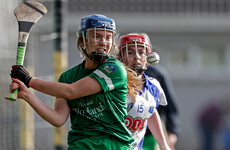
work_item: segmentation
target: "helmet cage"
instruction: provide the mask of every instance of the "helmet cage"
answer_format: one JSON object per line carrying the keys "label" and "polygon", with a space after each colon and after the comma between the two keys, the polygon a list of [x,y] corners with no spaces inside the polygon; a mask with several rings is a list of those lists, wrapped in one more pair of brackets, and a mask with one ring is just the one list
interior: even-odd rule
{"label": "helmet cage", "polygon": [[[137,74],[141,74],[147,69],[147,65],[138,65],[138,59],[146,59],[147,56],[149,52],[149,48],[150,49],[148,41],[144,35],[134,34],[128,34],[130,35],[126,35],[120,38],[120,48],[119,46],[120,52],[120,60],[124,63],[125,61],[127,66],[128,66],[135,71],[136,71]],[[137,61],[133,64],[130,63],[129,58],[130,58],[135,56]],[[131,46],[135,48],[134,51],[132,51],[133,49],[129,51],[129,50]],[[143,48],[141,51],[137,48],[141,46]],[[126,54],[126,56],[124,56],[124,51]],[[143,50],[144,49],[144,52]]]}
{"label": "helmet cage", "polygon": [[[93,27],[95,28],[91,29],[87,29],[84,36],[84,33],[83,36],[83,50],[89,58],[95,62],[95,63],[100,64],[106,61],[110,55],[111,54],[111,50],[114,46],[115,40],[115,35],[113,31],[111,30],[106,29],[106,26],[104,29],[100,28]],[[104,31],[104,33],[103,37],[99,38],[98,38],[97,31],[100,30]],[[105,51],[97,51],[97,46],[98,44],[104,46],[104,48],[102,47],[100,48],[104,50]],[[112,39],[108,37],[107,32],[110,31],[112,32]],[[92,38],[91,40],[92,36],[90,36],[90,32],[92,32],[93,30],[93,40]],[[86,46],[88,45],[94,45],[88,47],[87,52],[86,50]],[[108,51],[106,50],[108,46],[109,44],[110,50]]]}
{"label": "helmet cage", "polygon": [[[114,20],[103,15],[96,14],[94,15],[87,16],[82,19],[81,24],[79,28],[78,35],[81,36],[82,36],[83,42],[83,46],[82,44],[81,48],[85,55],[95,62],[95,63],[100,64],[106,61],[108,58],[111,52],[111,50],[114,46],[115,40],[116,28]],[[101,44],[99,43],[103,43],[105,47],[104,48],[105,51],[108,44],[111,44],[110,49],[108,52],[97,52],[96,49],[96,44]],[[97,39],[97,35],[96,34],[98,30],[104,30],[104,35],[103,40],[101,40]],[[90,45],[90,44],[94,44],[94,48],[89,49],[89,52],[86,51],[86,45]],[[108,37],[109,41],[107,41],[107,33],[108,31],[112,32],[112,41],[110,37],[109,39]],[[90,39],[91,38],[89,35],[91,30],[92,31],[94,32],[94,40]]]}

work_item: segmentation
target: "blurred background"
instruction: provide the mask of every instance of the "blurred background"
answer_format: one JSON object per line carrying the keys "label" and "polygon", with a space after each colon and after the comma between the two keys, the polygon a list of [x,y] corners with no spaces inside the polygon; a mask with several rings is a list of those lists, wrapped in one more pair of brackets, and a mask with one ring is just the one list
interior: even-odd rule
{"label": "blurred background", "polygon": [[[116,23],[119,36],[131,32],[144,32],[149,35],[154,48],[161,56],[160,64],[164,66],[171,76],[177,97],[180,114],[181,130],[178,141],[176,145],[176,150],[202,150],[202,144],[207,140],[206,144],[212,146],[213,150],[229,150],[230,140],[230,93],[230,0],[39,0],[48,8],[48,13],[35,24],[31,32],[28,42],[24,65],[36,77],[46,80],[52,81],[56,80],[60,72],[79,64],[82,60],[76,47],[76,33],[80,20],[83,16],[95,13],[100,13],[105,15],[114,19]],[[44,121],[22,100],[18,100],[14,102],[5,100],[4,97],[9,94],[10,76],[11,66],[15,64],[16,58],[16,52],[18,37],[18,27],[16,19],[13,13],[14,8],[23,0],[0,0],[0,42],[1,46],[0,53],[0,95],[1,99],[0,104],[0,150],[57,150],[66,147],[66,135],[69,129],[68,122],[63,129],[55,129],[50,125]],[[35,94],[49,106],[53,106],[53,98],[37,92]]]}

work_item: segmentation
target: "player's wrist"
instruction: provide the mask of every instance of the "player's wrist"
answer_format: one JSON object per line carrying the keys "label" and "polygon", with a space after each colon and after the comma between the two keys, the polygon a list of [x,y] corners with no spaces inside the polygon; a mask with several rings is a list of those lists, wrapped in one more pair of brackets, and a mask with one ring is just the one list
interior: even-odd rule
{"label": "player's wrist", "polygon": [[32,78],[31,76],[28,76],[25,82],[25,85],[29,88],[30,87],[29,84]]}
{"label": "player's wrist", "polygon": [[37,79],[34,77],[30,77],[30,79],[28,81],[28,87],[32,87],[32,83],[34,79]]}

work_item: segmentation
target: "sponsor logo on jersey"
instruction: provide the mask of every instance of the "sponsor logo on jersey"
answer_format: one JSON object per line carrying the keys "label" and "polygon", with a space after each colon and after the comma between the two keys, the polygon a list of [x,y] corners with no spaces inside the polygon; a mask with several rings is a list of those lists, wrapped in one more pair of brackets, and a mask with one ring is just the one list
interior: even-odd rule
{"label": "sponsor logo on jersey", "polygon": [[132,132],[136,132],[136,131],[144,129],[145,125],[145,121],[146,123],[147,119],[142,119],[138,117],[136,118],[132,118],[131,116],[127,116],[125,122],[126,125],[128,129],[132,131]]}
{"label": "sponsor logo on jersey", "polygon": [[106,108],[101,102],[99,102],[99,106],[96,106],[92,108],[88,107],[91,105],[93,105],[93,101],[91,104],[91,100],[89,103],[84,104],[80,104],[80,107],[72,108],[73,111],[79,115],[84,116],[87,118],[92,119],[98,118],[101,117],[105,116],[103,115],[103,111],[107,109]]}
{"label": "sponsor logo on jersey", "polygon": [[103,66],[105,67],[101,69],[105,71],[108,73],[109,74],[117,69],[113,66],[111,65],[105,65],[107,66]]}

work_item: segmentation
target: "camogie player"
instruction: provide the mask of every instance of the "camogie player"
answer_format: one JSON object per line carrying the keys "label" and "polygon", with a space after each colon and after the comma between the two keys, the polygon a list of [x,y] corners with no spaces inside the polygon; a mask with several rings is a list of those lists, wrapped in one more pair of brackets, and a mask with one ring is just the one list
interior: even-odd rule
{"label": "camogie player", "polygon": [[160,147],[161,150],[172,150],[168,145],[162,129],[161,120],[158,113],[156,108],[160,105],[167,105],[166,97],[158,81],[155,79],[147,76],[144,72],[147,68],[147,56],[151,50],[151,46],[149,38],[146,34],[130,33],[119,38],[119,54],[118,59],[122,62],[127,66],[136,72],[139,79],[144,81],[140,88],[143,91],[136,95],[134,101],[128,97],[127,104],[128,102],[128,115],[126,119],[126,123],[127,127],[132,134],[135,141],[132,144],[135,150],[142,150],[143,142],[147,126],[148,126],[152,134],[155,138]]}
{"label": "camogie player", "polygon": [[[12,91],[18,88],[20,89],[18,97],[23,99],[45,120],[51,124],[58,127],[63,125],[66,121],[69,115],[71,120],[71,129],[68,134],[68,150],[75,150],[80,149],[84,150],[88,149],[97,150],[128,150],[133,149],[131,145],[133,139],[125,124],[125,119],[127,115],[127,102],[127,73],[129,77],[131,72],[127,72],[123,64],[117,59],[110,57],[110,53],[114,50],[115,45],[114,41],[116,30],[116,28],[114,20],[103,15],[93,14],[82,18],[78,33],[77,45],[80,52],[85,58],[83,62],[61,74],[58,82],[50,82],[34,78],[32,78],[23,66],[12,66],[11,78],[19,78],[17,79],[12,79],[11,90]],[[30,91],[27,87],[30,87],[43,93],[57,97],[55,104],[54,109],[48,107],[44,104],[34,95]]]}

